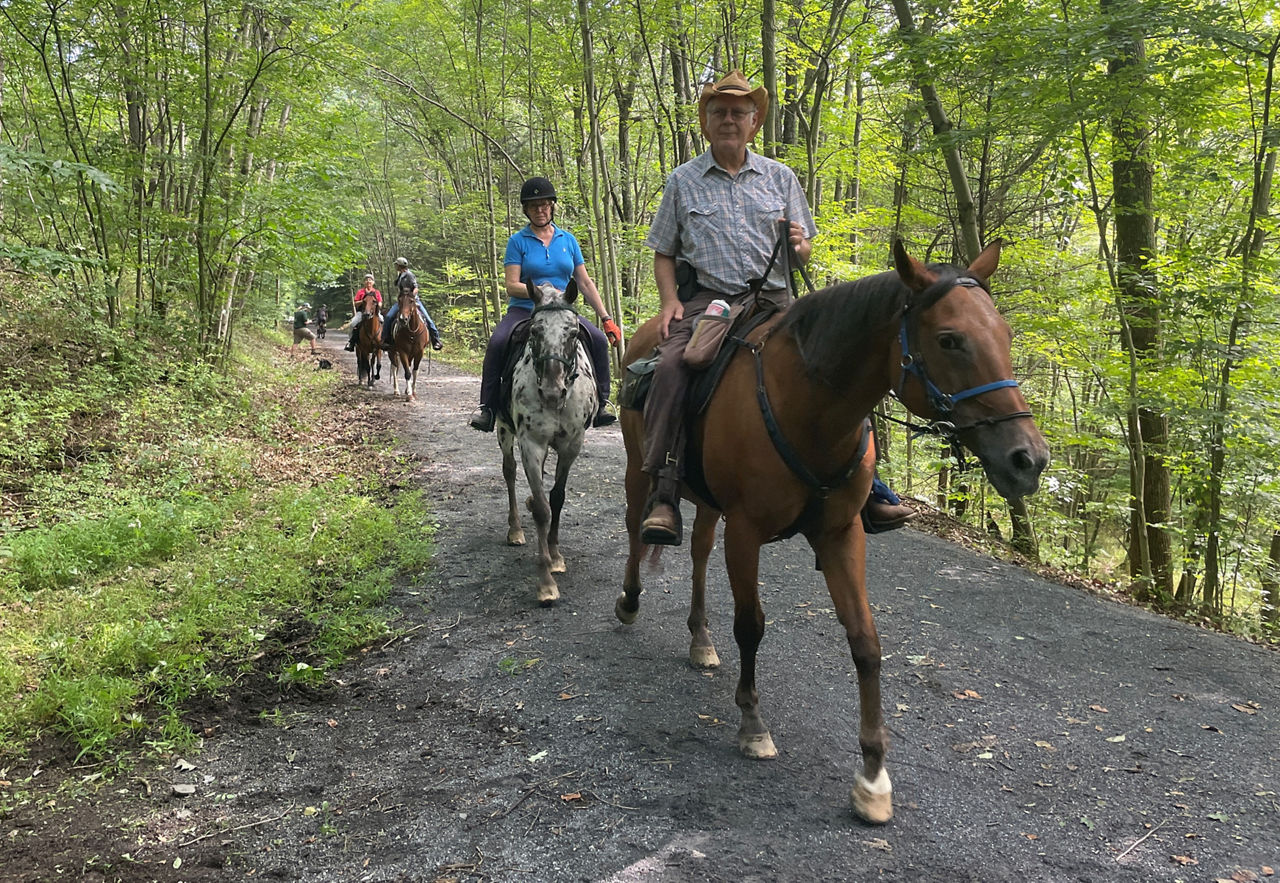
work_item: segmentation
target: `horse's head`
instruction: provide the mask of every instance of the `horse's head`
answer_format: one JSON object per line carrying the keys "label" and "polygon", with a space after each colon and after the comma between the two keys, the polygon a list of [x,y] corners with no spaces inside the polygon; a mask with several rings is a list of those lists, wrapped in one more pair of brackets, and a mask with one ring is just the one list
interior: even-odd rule
{"label": "horse's head", "polygon": [[395,320],[397,327],[412,331],[420,321],[420,316],[417,308],[416,299],[411,291],[400,291],[397,302],[399,309]]}
{"label": "horse's head", "polygon": [[561,292],[549,283],[527,284],[529,294],[535,305],[530,325],[529,346],[538,382],[539,395],[546,407],[558,409],[565,404],[573,383],[578,379],[578,315],[572,304],[577,295],[577,284],[571,278],[565,291]]}
{"label": "horse's head", "polygon": [[913,413],[936,422],[976,453],[996,490],[1007,498],[1020,497],[1034,492],[1048,460],[1048,448],[1012,375],[1010,350],[1012,334],[1009,326],[996,310],[987,283],[998,264],[1001,244],[998,240],[983,250],[966,271],[944,265],[927,265],[908,255],[900,240],[894,244],[895,270],[910,292],[902,317],[897,346],[891,348],[897,375],[895,394]]}

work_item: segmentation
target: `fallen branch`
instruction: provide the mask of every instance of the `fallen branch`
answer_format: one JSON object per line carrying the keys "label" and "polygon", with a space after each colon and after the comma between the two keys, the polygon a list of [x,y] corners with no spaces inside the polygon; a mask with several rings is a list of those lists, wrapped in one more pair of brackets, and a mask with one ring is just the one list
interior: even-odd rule
{"label": "fallen branch", "polygon": [[186,842],[179,844],[177,848],[184,848],[219,834],[228,834],[248,829],[283,819],[293,811],[292,805],[281,814],[277,816],[263,819],[223,830],[209,832]]}
{"label": "fallen branch", "polygon": [[1117,863],[1140,844],[1150,837],[1164,825],[1169,821],[1171,817],[1167,817],[1163,820],[1116,857]]}

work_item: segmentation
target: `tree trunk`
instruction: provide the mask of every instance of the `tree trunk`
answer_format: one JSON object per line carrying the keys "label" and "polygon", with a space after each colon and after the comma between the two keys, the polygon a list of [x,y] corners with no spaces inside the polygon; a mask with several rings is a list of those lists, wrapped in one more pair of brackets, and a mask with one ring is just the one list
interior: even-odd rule
{"label": "tree trunk", "polygon": [[1161,300],[1151,263],[1157,252],[1152,189],[1154,167],[1149,155],[1150,122],[1140,93],[1147,83],[1145,41],[1135,0],[1101,0],[1101,10],[1106,18],[1115,13],[1108,76],[1113,83],[1112,94],[1127,96],[1112,118],[1116,283],[1125,345],[1130,354],[1133,392],[1129,417],[1130,444],[1137,444],[1131,463],[1131,532],[1137,551],[1145,544],[1145,554],[1131,555],[1131,572],[1137,580],[1137,599],[1167,603],[1172,596],[1171,540],[1165,528],[1171,516],[1170,474],[1164,459],[1168,438],[1168,420],[1160,411],[1142,402],[1141,375],[1161,355]]}
{"label": "tree trunk", "polygon": [[[1201,610],[1207,613],[1220,614],[1223,609],[1222,584],[1220,576],[1220,537],[1222,525],[1222,492],[1226,454],[1226,424],[1231,406],[1231,376],[1243,353],[1243,343],[1251,319],[1254,296],[1256,265],[1265,241],[1276,159],[1274,137],[1264,134],[1255,147],[1253,170],[1253,186],[1246,230],[1241,240],[1240,291],[1229,329],[1227,345],[1219,372],[1215,407],[1212,411],[1209,442],[1210,460],[1207,493],[1208,508],[1205,533],[1205,564]],[[1271,108],[1276,58],[1280,43],[1279,37],[1265,54],[1266,70],[1260,131],[1268,134],[1271,129]]]}
{"label": "tree trunk", "polygon": [[776,0],[762,0],[762,46],[761,50],[764,85],[768,92],[770,99],[762,131],[765,156],[776,157],[778,106],[778,92],[776,46]]}
{"label": "tree trunk", "polygon": [[914,75],[937,142],[943,157],[956,201],[960,238],[958,245],[964,263],[974,260],[982,249],[975,203],[959,147],[959,140],[953,134],[953,126],[942,107],[932,80],[932,75],[919,60],[920,55],[913,51],[919,40],[908,0],[892,0],[900,26],[903,42],[908,51]]}
{"label": "tree trunk", "polygon": [[1025,499],[1021,497],[1005,498],[1011,518],[1011,544],[1016,551],[1035,561],[1039,562],[1038,551],[1038,543]]}
{"label": "tree trunk", "polygon": [[1274,531],[1271,539],[1268,562],[1261,577],[1261,621],[1273,629],[1280,628],[1280,531]]}

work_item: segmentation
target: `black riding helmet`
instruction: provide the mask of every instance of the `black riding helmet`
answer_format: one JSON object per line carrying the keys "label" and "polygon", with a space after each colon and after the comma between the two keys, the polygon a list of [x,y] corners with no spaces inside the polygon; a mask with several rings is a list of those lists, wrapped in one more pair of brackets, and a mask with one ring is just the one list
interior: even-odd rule
{"label": "black riding helmet", "polygon": [[535,200],[549,199],[554,202],[557,198],[554,186],[549,179],[542,177],[533,177],[523,183],[520,193],[520,200],[522,204]]}
{"label": "black riding helmet", "polygon": [[[521,188],[520,197],[523,209],[532,226],[536,226],[540,229],[554,222],[557,197],[554,186],[549,179],[542,177],[534,177],[525,181]],[[534,225],[533,216],[529,213],[528,204],[537,200],[550,200],[550,212],[546,224],[540,225]]]}

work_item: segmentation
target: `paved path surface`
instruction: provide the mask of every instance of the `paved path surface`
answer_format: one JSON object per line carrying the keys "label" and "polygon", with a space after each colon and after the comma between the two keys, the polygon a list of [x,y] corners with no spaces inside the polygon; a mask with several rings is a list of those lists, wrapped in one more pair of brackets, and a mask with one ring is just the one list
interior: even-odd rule
{"label": "paved path surface", "polygon": [[[182,808],[158,802],[135,827],[140,879],[258,879],[418,881],[749,881],[880,880],[1068,881],[1265,879],[1280,857],[1280,654],[1062,587],[911,529],[871,538],[868,571],[885,653],[884,688],[897,817],[883,829],[861,826],[848,809],[848,791],[858,767],[856,679],[842,632],[803,540],[767,547],[760,570],[768,625],[758,673],[762,707],[781,754],[775,762],[751,762],[736,753],[736,662],[723,562],[713,554],[709,614],[724,668],[708,675],[686,665],[687,551],[668,550],[662,573],[648,574],[639,622],[622,627],[611,613],[622,573],[622,443],[617,427],[593,432],[571,480],[562,547],[569,566],[556,608],[537,607],[532,549],[505,546],[505,500],[496,441],[465,426],[479,382],[437,363],[413,406],[390,402],[439,522],[436,565],[425,582],[397,592],[407,634],[361,656],[327,694],[285,705],[273,724],[247,713],[231,721],[194,761],[204,785]],[[372,395],[390,398],[386,376]]]}

